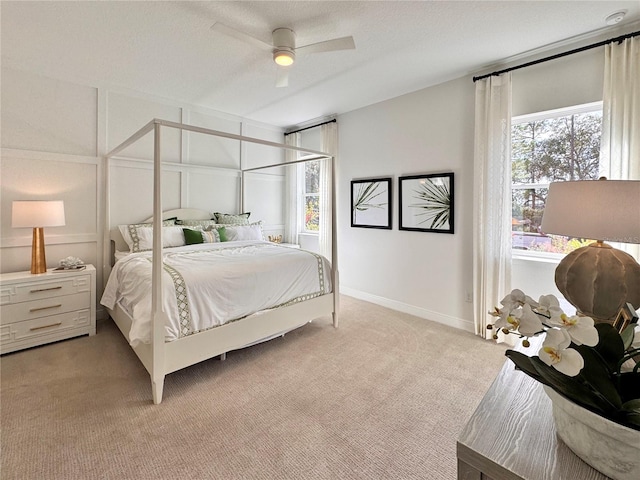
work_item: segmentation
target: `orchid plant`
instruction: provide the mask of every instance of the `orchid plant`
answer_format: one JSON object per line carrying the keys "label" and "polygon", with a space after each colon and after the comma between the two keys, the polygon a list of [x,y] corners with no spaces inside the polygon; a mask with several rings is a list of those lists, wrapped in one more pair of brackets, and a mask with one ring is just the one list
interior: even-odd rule
{"label": "orchid plant", "polygon": [[537,302],[516,288],[500,302],[502,306],[488,313],[497,319],[486,328],[494,330],[494,338],[498,339],[498,331],[523,337],[523,346],[530,347],[529,338],[546,334],[537,356],[529,356],[513,350],[507,350],[506,355],[519,369],[537,381],[552,388],[570,400],[606,418],[640,431],[640,348],[633,346],[635,323],[631,323],[621,333],[608,323],[595,323],[591,317],[576,315],[570,316],[563,311],[557,298],[552,295],[543,295]]}

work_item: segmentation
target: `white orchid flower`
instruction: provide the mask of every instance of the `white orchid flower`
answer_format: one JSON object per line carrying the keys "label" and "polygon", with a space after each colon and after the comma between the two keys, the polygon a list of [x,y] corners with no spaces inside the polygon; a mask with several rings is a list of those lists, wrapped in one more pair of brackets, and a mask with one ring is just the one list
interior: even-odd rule
{"label": "white orchid flower", "polygon": [[532,336],[539,332],[543,330],[543,326],[541,321],[538,315],[534,312],[529,304],[525,304],[522,308],[522,312],[519,319],[519,323],[518,330],[520,334],[527,336]]}
{"label": "white orchid flower", "polygon": [[500,328],[504,327],[507,321],[507,317],[510,315],[510,310],[503,308],[502,309],[495,307],[494,311],[487,312],[491,315],[496,318],[494,325],[496,328]]}
{"label": "white orchid flower", "polygon": [[563,313],[559,315],[552,315],[549,321],[550,324],[558,326],[567,331],[572,341],[577,345],[583,345],[594,346],[598,344],[599,340],[599,335],[597,330],[594,325],[594,321],[591,317],[574,315],[570,317]]}
{"label": "white orchid flower", "polygon": [[494,311],[488,313],[497,318],[493,325],[497,329],[501,329],[505,328],[509,330],[514,330],[519,323],[516,319],[520,317],[519,307],[509,308],[501,308],[496,307]]}
{"label": "white orchid flower", "polygon": [[572,348],[568,348],[571,343],[571,338],[568,332],[564,329],[551,328],[547,331],[545,340],[542,347],[538,353],[540,360],[564,374],[571,377],[575,376],[581,371],[584,366],[584,360],[578,351]]}
{"label": "white orchid flower", "polygon": [[528,304],[535,308],[539,305],[532,298],[526,295],[522,291],[518,289],[514,289],[511,293],[504,297],[504,298],[500,303],[506,307],[511,305],[516,306],[521,306]]}
{"label": "white orchid flower", "polygon": [[550,294],[540,296],[537,309],[537,312],[546,316],[550,317],[564,313],[560,307],[558,299],[554,295]]}

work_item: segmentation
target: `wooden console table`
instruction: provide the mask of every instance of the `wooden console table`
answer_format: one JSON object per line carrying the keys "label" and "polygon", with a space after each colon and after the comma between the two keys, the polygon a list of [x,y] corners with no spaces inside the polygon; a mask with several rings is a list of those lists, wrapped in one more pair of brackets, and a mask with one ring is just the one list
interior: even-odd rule
{"label": "wooden console table", "polygon": [[515,370],[513,363],[507,359],[501,371],[463,430],[457,442],[458,480],[607,480],[608,478],[582,461],[557,437],[553,419],[551,402],[544,392],[541,385],[523,373]]}

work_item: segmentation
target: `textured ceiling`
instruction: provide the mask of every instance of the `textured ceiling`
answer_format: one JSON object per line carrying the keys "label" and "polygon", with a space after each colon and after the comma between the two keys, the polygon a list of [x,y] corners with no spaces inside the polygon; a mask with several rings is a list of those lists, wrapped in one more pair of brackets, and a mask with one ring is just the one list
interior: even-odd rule
{"label": "textured ceiling", "polygon": [[[384,1],[172,2],[118,2],[112,1],[88,2],[13,2],[1,1],[1,65],[92,86],[127,89],[204,107],[275,125],[288,126],[332,114],[341,113],[471,73],[522,53],[606,27],[604,19],[617,10],[629,11],[621,25],[640,20],[640,1]],[[291,71],[288,88],[275,88],[276,69],[269,53],[209,29],[216,20],[269,42],[273,28],[288,27],[296,31],[298,46],[352,34],[357,50],[315,54],[298,58]]]}

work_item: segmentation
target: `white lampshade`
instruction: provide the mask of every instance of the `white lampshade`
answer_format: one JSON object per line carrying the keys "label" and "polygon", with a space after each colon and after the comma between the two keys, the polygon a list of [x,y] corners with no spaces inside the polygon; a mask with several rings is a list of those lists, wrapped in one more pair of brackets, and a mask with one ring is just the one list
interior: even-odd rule
{"label": "white lampshade", "polygon": [[545,205],[541,228],[544,233],[587,239],[626,243],[640,243],[640,181],[626,180],[592,180],[590,181],[572,181],[551,183]]}
{"label": "white lampshade", "polygon": [[65,226],[64,201],[14,201],[12,204],[12,227],[17,228],[23,228]]}

